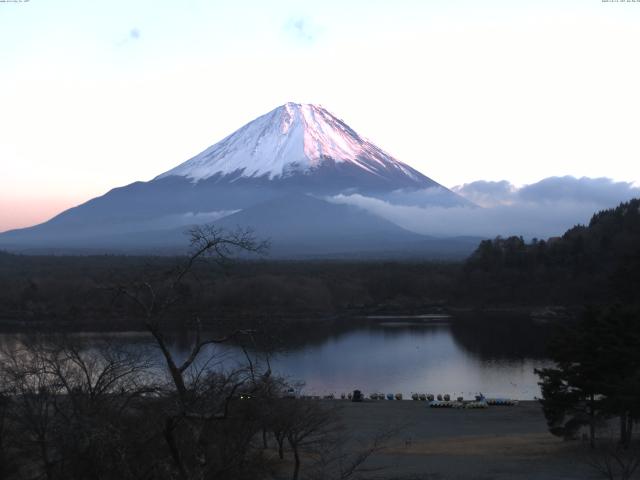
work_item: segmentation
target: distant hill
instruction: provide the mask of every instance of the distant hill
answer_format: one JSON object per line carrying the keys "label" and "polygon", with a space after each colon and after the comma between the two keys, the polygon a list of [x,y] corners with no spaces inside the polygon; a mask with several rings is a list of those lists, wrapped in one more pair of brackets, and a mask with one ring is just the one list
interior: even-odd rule
{"label": "distant hill", "polygon": [[[250,227],[256,237],[271,242],[267,254],[268,258],[400,258],[423,257],[460,260],[466,258],[482,238],[473,237],[436,238],[417,234],[404,229],[389,221],[354,206],[333,203],[300,193],[293,193],[268,200],[215,221],[215,225],[228,231]],[[70,236],[51,240],[47,246],[22,244],[21,252],[34,254],[96,254],[110,252],[136,254],[183,254],[187,249],[189,240],[188,233],[191,224],[175,228],[112,233],[107,231],[88,237],[74,238]]]}
{"label": "distant hill", "polygon": [[257,237],[271,240],[271,257],[328,256],[359,256],[363,257],[392,255],[409,257],[415,255],[444,258],[463,258],[470,254],[480,239],[463,237],[448,239],[440,239],[417,234],[404,229],[389,221],[353,206],[332,203],[303,194],[290,194],[257,205],[221,219],[217,224],[230,230],[238,226],[251,225]]}
{"label": "distant hill", "polygon": [[488,301],[504,301],[510,299],[515,302],[543,299],[551,303],[562,303],[568,299],[581,303],[595,303],[603,301],[638,302],[640,298],[637,293],[640,289],[640,199],[633,199],[614,208],[595,213],[587,226],[579,225],[570,229],[561,237],[526,242],[520,237],[498,238],[491,240],[484,240],[466,262],[465,269],[470,278],[469,289],[475,289],[473,296],[486,295]]}

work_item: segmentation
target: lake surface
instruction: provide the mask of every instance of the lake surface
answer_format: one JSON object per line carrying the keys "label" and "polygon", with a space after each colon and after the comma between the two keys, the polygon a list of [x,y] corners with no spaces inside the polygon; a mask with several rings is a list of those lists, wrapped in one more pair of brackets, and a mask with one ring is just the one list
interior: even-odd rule
{"label": "lake surface", "polygon": [[384,325],[376,328],[359,329],[328,340],[322,344],[283,354],[276,358],[272,365],[275,371],[285,372],[292,378],[306,381],[306,391],[317,394],[349,392],[357,388],[368,394],[374,392],[392,393],[401,392],[407,397],[411,392],[449,393],[454,396],[462,395],[468,397],[480,391],[489,396],[505,396],[522,399],[531,399],[540,393],[533,369],[545,366],[547,362],[530,358],[482,358],[466,350],[457,342],[448,326],[426,326],[409,328],[398,325]]}
{"label": "lake surface", "polygon": [[[304,382],[302,393],[312,395],[340,394],[359,389],[367,395],[374,392],[401,393],[408,399],[412,392],[443,393],[469,398],[480,391],[487,396],[507,397],[525,400],[541,395],[534,369],[550,365],[543,352],[546,333],[530,323],[508,320],[441,323],[424,322],[402,319],[402,321],[376,321],[350,329],[316,334],[308,341],[289,346],[270,356],[270,364],[273,371],[292,381]],[[139,333],[118,334],[81,334],[89,344],[109,339],[128,348],[145,349],[154,357],[161,369],[161,357],[150,336]],[[228,370],[236,368],[245,361],[245,354],[239,347],[231,345],[214,346],[202,355],[216,353],[216,367]],[[170,346],[177,357],[185,357],[188,351],[189,337],[174,338]],[[20,335],[3,335],[0,342],[5,345],[20,342]]]}

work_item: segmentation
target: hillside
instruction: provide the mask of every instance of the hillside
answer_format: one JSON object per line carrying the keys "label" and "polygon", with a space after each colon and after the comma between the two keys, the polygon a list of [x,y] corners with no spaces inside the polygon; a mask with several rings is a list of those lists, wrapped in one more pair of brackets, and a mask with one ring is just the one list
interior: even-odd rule
{"label": "hillside", "polygon": [[614,208],[601,211],[594,214],[587,226],[579,225],[569,229],[562,237],[526,242],[520,237],[499,238],[483,241],[465,264],[465,273],[468,277],[467,295],[487,302],[565,303],[570,302],[583,304],[614,301],[627,302],[638,302],[637,292],[640,287],[640,199],[633,199]]}

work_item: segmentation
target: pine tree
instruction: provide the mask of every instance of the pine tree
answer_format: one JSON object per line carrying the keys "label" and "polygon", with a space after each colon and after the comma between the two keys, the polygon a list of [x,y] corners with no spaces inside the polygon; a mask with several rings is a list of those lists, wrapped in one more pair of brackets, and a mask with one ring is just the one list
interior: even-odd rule
{"label": "pine tree", "polygon": [[574,437],[582,427],[588,426],[591,445],[595,442],[596,424],[600,418],[620,417],[620,441],[623,446],[628,446],[632,437],[632,426],[640,417],[640,317],[637,311],[614,306],[603,311],[589,310],[578,323],[560,333],[550,345],[550,354],[557,366],[535,371],[539,376],[543,396],[541,402],[551,433],[567,438]]}

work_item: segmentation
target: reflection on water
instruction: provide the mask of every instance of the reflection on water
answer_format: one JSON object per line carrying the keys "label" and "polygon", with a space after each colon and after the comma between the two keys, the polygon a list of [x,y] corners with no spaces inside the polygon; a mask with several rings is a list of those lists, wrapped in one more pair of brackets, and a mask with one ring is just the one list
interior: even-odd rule
{"label": "reflection on water", "polygon": [[[510,322],[505,325],[458,321],[440,324],[415,324],[403,319],[401,323],[387,322],[366,325],[327,334],[308,343],[290,346],[272,357],[270,362],[273,371],[292,380],[305,382],[304,392],[310,394],[345,393],[357,388],[368,394],[374,392],[394,393],[401,392],[406,396],[413,392],[447,393],[469,397],[478,392],[491,396],[504,396],[521,399],[532,399],[540,393],[533,370],[549,364],[541,355],[543,338],[535,328],[527,324]],[[108,338],[128,347],[149,349],[160,362],[160,354],[154,347],[153,340],[146,334],[132,333],[128,334],[81,334],[88,344]],[[244,361],[244,354],[240,348],[232,345],[214,346],[207,353],[217,352],[219,368],[232,369]],[[173,338],[172,349],[178,357],[186,357],[190,339],[186,334]],[[2,335],[0,341],[5,345],[20,342],[20,335]]]}
{"label": "reflection on water", "polygon": [[282,354],[273,361],[274,370],[285,372],[292,378],[306,380],[306,391],[319,394],[330,392],[347,392],[357,388],[369,393],[378,391],[386,393],[401,392],[406,395],[415,392],[448,393],[468,397],[478,392],[491,396],[506,396],[522,399],[531,399],[539,395],[539,388],[533,370],[548,364],[544,359],[536,359],[524,356],[508,358],[502,355],[493,357],[483,357],[465,349],[452,333],[452,327],[445,325],[383,325],[351,331],[318,345]]}

